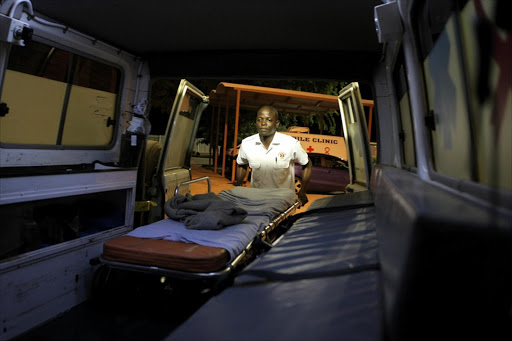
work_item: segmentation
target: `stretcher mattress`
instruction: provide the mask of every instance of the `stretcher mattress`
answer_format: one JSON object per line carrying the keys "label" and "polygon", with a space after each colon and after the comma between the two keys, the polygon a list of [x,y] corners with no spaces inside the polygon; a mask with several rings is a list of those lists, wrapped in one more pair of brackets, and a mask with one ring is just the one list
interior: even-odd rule
{"label": "stretcher mattress", "polygon": [[276,216],[285,211],[295,203],[296,197],[293,190],[273,189],[259,189],[243,187],[236,187],[232,189],[220,192],[218,196],[223,200],[234,202],[240,207],[247,211],[247,216],[241,223],[227,226],[219,230],[188,229],[183,222],[170,219],[164,219],[151,224],[139,227],[125,235],[106,242],[103,248],[103,257],[106,261],[151,266],[156,266],[169,269],[192,272],[210,272],[220,270],[230,261],[236,258],[272,220]]}
{"label": "stretcher mattress", "polygon": [[170,268],[181,271],[200,272],[211,272],[221,270],[229,260],[229,253],[223,248],[205,246],[201,245],[160,239],[139,238],[128,236],[121,236],[105,243],[103,257],[111,261],[137,264],[142,265],[150,264],[157,267]]}
{"label": "stretcher mattress", "polygon": [[284,281],[320,277],[343,276],[348,273],[370,271],[378,269],[378,243],[375,225],[375,207],[371,206],[354,208],[350,205],[341,205],[334,207],[329,205],[330,211],[310,209],[295,222],[283,238],[272,249],[249,266],[236,277],[237,284],[258,283],[277,280]]}

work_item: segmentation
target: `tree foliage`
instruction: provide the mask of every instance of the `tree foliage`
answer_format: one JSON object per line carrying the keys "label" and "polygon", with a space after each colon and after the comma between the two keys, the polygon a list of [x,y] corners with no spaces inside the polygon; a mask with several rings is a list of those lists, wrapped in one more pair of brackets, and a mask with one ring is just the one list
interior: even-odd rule
{"label": "tree foliage", "polygon": [[[285,80],[192,80],[193,84],[206,94],[215,89],[218,83],[222,81],[251,85],[285,89],[333,95],[338,95],[339,91],[348,83],[340,81]],[[152,134],[161,135],[165,133],[166,124],[179,84],[180,80],[161,79],[154,82],[151,90],[150,111],[150,120],[152,124]],[[313,134],[322,132],[327,135],[341,135],[341,121],[339,112],[334,111],[323,115],[323,128],[321,115],[303,117],[298,115],[281,114],[279,131],[283,131],[292,126],[308,126]],[[212,130],[216,131],[217,126],[217,109],[209,108],[203,114],[197,136],[203,139],[204,143],[215,143],[215,134],[211,136],[212,122],[214,126]],[[239,118],[238,143],[244,138],[256,133],[255,122],[255,113],[241,110]],[[228,134],[227,138],[228,148],[233,147],[235,120],[234,114],[229,114],[228,119]],[[220,116],[220,133],[219,142],[224,140],[224,123],[225,113],[222,109]]]}

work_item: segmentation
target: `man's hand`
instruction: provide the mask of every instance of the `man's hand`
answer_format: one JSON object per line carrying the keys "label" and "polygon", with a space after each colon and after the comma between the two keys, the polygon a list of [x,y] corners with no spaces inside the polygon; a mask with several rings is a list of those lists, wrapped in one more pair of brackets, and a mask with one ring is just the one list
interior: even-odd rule
{"label": "man's hand", "polygon": [[236,164],[235,179],[234,185],[237,186],[242,186],[244,182],[247,172],[248,166],[246,165],[240,165]]}
{"label": "man's hand", "polygon": [[307,196],[304,192],[300,191],[297,194],[299,201],[299,207],[301,207],[305,205],[309,201]]}

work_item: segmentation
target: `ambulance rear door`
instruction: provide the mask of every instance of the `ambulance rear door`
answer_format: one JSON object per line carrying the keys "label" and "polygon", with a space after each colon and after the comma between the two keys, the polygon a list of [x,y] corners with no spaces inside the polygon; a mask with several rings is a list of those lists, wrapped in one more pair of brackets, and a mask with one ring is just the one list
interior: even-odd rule
{"label": "ambulance rear door", "polygon": [[360,191],[369,189],[372,160],[367,125],[358,83],[354,82],[341,89],[338,99],[339,102],[347,151],[347,160],[349,165],[350,177],[350,184],[346,187],[350,191]]}
{"label": "ambulance rear door", "polygon": [[183,78],[180,83],[174,103],[171,110],[169,119],[157,169],[152,179],[152,184],[149,190],[150,195],[149,199],[157,205],[150,208],[149,223],[164,218],[163,204],[173,196],[177,187],[179,187],[179,194],[186,194],[189,190],[189,186],[179,186],[182,182],[191,180],[190,160],[197,130],[202,113],[209,103],[208,97],[196,87]]}

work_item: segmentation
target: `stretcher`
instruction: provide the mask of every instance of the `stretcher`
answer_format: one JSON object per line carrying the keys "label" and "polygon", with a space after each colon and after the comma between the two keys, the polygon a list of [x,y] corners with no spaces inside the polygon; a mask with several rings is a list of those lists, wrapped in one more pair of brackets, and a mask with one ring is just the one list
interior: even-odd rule
{"label": "stretcher", "polygon": [[[192,230],[187,228],[183,222],[167,218],[148,225],[141,226],[122,236],[115,238],[104,243],[100,262],[109,268],[150,273],[177,279],[200,279],[223,280],[252,260],[258,254],[270,248],[281,232],[280,225],[295,212],[298,204],[294,190],[272,189],[259,189],[244,187],[236,187],[230,190],[221,191],[217,196],[228,203],[233,203],[247,211],[247,216],[242,222],[216,230]],[[198,180],[192,180],[181,185],[188,184]]]}

